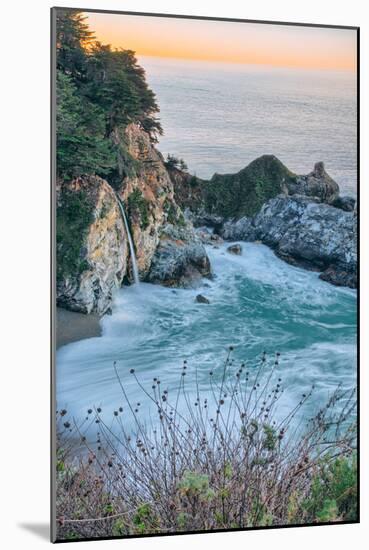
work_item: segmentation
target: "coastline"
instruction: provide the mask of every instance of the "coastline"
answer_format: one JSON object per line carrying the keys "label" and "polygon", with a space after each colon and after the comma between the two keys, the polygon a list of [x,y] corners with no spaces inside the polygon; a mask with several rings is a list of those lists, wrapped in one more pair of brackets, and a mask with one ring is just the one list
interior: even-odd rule
{"label": "coastline", "polygon": [[90,315],[69,311],[58,306],[56,309],[56,349],[58,349],[64,345],[84,339],[101,336],[100,316],[96,314],[88,314]]}

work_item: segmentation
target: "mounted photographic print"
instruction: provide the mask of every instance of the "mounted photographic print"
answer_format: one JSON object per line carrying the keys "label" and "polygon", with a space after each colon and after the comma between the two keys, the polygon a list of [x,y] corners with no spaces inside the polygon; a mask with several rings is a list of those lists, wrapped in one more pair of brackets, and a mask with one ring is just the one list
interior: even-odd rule
{"label": "mounted photographic print", "polygon": [[357,329],[358,121],[358,28],[181,16],[52,8],[52,348],[52,541],[68,541],[358,522],[357,425]]}

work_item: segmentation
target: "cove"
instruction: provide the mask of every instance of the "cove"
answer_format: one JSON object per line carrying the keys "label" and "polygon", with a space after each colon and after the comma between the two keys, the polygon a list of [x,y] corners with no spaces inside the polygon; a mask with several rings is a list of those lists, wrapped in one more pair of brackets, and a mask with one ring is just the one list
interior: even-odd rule
{"label": "cove", "polygon": [[[279,370],[283,379],[284,393],[279,405],[281,415],[286,411],[314,384],[316,390],[303,412],[305,419],[324,404],[339,383],[345,389],[356,385],[356,291],[346,288],[333,286],[319,279],[318,274],[294,267],[277,258],[269,248],[260,244],[242,242],[242,256],[235,256],[226,251],[230,243],[218,247],[206,246],[213,270],[213,279],[203,279],[201,286],[195,289],[174,289],[146,283],[122,288],[116,294],[111,315],[102,318],[102,336],[79,341],[62,347],[57,354],[57,408],[65,407],[77,421],[84,418],[89,407],[100,407],[108,419],[122,402],[122,395],[112,366],[115,360],[128,397],[133,403],[140,402],[142,418],[150,418],[150,405],[143,401],[143,394],[129,372],[133,368],[139,380],[149,390],[154,377],[160,377],[162,388],[175,388],[178,384],[183,361],[187,359],[189,375],[186,384],[190,396],[196,397],[195,377],[190,374],[196,371],[201,396],[205,397],[209,390],[209,370],[220,373],[229,345],[233,345],[235,361],[245,361],[251,370],[255,369],[263,350],[271,357],[276,352],[281,353]],[[209,299],[210,304],[197,304],[194,299],[200,292]]]}

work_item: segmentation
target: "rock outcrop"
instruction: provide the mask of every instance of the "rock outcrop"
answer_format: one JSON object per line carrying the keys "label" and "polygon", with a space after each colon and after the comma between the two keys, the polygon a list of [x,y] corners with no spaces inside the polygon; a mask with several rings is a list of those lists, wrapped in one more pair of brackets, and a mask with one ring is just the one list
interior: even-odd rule
{"label": "rock outcrop", "polygon": [[147,277],[147,281],[153,283],[158,283],[168,286],[192,287],[197,285],[202,277],[211,277],[211,268],[209,260],[204,247],[200,239],[191,226],[175,226],[168,224],[163,227],[161,231],[159,244],[153,257],[150,271]]}
{"label": "rock outcrop", "polygon": [[331,204],[337,208],[350,212],[355,210],[356,203],[356,199],[354,197],[350,196],[338,196]]}
{"label": "rock outcrop", "polygon": [[137,262],[141,280],[145,279],[149,273],[153,256],[159,243],[161,228],[167,223],[184,223],[184,217],[182,211],[177,205],[174,199],[173,185],[166,170],[163,158],[153,145],[148,134],[135,124],[130,124],[125,130],[124,134],[116,137],[116,140],[123,139],[128,153],[133,161],[133,169],[130,174],[124,176],[117,190],[119,196],[125,205],[130,223],[132,237],[135,244]]}
{"label": "rock outcrop", "polygon": [[198,294],[195,299],[196,304],[197,303],[204,304],[210,304],[210,300],[203,295],[202,294]]}
{"label": "rock outcrop", "polygon": [[227,222],[222,233],[223,237],[233,240],[260,241],[274,249],[278,256],[292,264],[323,272],[321,278],[337,285],[356,287],[357,259],[357,218],[355,212],[347,212],[305,196],[296,195],[292,196],[281,195],[266,202],[258,214],[252,218],[242,218],[234,223]]}
{"label": "rock outcrop", "polygon": [[121,285],[127,269],[127,239],[116,195],[107,182],[96,176],[86,176],[58,185],[57,206],[57,305],[73,311],[85,313],[96,312],[103,315],[110,306],[114,290]]}
{"label": "rock outcrop", "polygon": [[322,271],[321,278],[334,284],[355,287],[357,266],[356,249],[356,226],[355,199],[351,197],[343,197],[339,195],[339,185],[326,173],[323,162],[316,163],[312,172],[306,175],[297,175],[288,170],[277,158],[271,155],[263,155],[236,174],[220,175],[216,173],[210,181],[194,180],[176,170],[174,175],[170,172],[174,183],[175,195],[180,203],[188,209],[188,216],[195,226],[209,226],[225,240],[260,241],[273,248],[280,257],[289,262],[306,268]]}
{"label": "rock outcrop", "polygon": [[242,248],[240,244],[233,244],[235,245],[230,245],[227,249],[228,252],[234,255],[242,255]]}
{"label": "rock outcrop", "polygon": [[174,198],[173,184],[162,156],[153,145],[147,133],[133,123],[126,128],[124,137],[129,154],[135,162],[134,173],[123,178],[118,194],[125,204],[129,216],[132,235],[136,250],[136,258],[141,279],[170,286],[191,286],[200,276],[207,276],[210,272],[210,263],[203,246],[193,230],[192,223],[186,218]]}
{"label": "rock outcrop", "polygon": [[195,223],[201,225],[202,220],[220,218],[239,218],[243,216],[253,216],[267,200],[283,192],[288,192],[287,187],[290,181],[294,182],[297,176],[290,171],[273,155],[265,155],[253,161],[247,166],[235,174],[216,174],[209,180],[205,180],[195,177],[191,177],[187,174],[177,170],[169,172],[173,182],[176,200],[181,207],[188,208],[200,218]]}
{"label": "rock outcrop", "polygon": [[323,161],[316,163],[312,172],[304,176],[297,176],[294,178],[290,178],[286,183],[288,194],[293,195],[302,195],[311,197],[325,203],[331,204],[338,199],[339,193],[339,185],[326,173]]}
{"label": "rock outcrop", "polygon": [[173,186],[161,154],[155,148],[148,134],[135,124],[131,124],[123,130],[115,129],[113,139],[118,149],[125,152],[120,174],[116,174],[110,183],[96,176],[86,176],[67,183],[60,183],[58,194],[58,237],[57,260],[58,269],[57,298],[58,305],[72,311],[105,313],[110,307],[114,290],[122,285],[123,279],[132,283],[132,268],[127,247],[127,236],[119,205],[119,200],[123,203],[134,245],[140,279],[172,286],[192,286],[200,276],[210,276],[210,263],[203,245],[193,229],[191,221],[185,218],[181,208],[175,203]]}
{"label": "rock outcrop", "polygon": [[[180,206],[190,210],[194,225],[209,225],[217,230],[226,219],[239,219],[243,217],[252,217],[258,212],[266,201],[280,194],[291,195],[303,195],[324,203],[331,204],[339,199],[339,185],[326,173],[323,162],[316,163],[312,172],[306,175],[298,175],[293,173],[277,158],[273,155],[263,155],[235,174],[216,174],[209,180],[204,180],[177,169],[170,169],[169,173],[174,187],[175,199]],[[343,208],[346,209],[347,200]]]}

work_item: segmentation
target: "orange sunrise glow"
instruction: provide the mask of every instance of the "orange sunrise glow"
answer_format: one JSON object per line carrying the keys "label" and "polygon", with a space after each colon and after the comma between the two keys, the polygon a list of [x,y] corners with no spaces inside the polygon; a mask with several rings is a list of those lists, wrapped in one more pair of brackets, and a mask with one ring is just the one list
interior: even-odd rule
{"label": "orange sunrise glow", "polygon": [[224,62],[292,67],[297,67],[309,69],[356,70],[356,30],[262,24],[184,19],[116,14],[86,13],[90,27],[95,31],[97,40],[115,47],[134,50],[139,56],[152,56]]}

